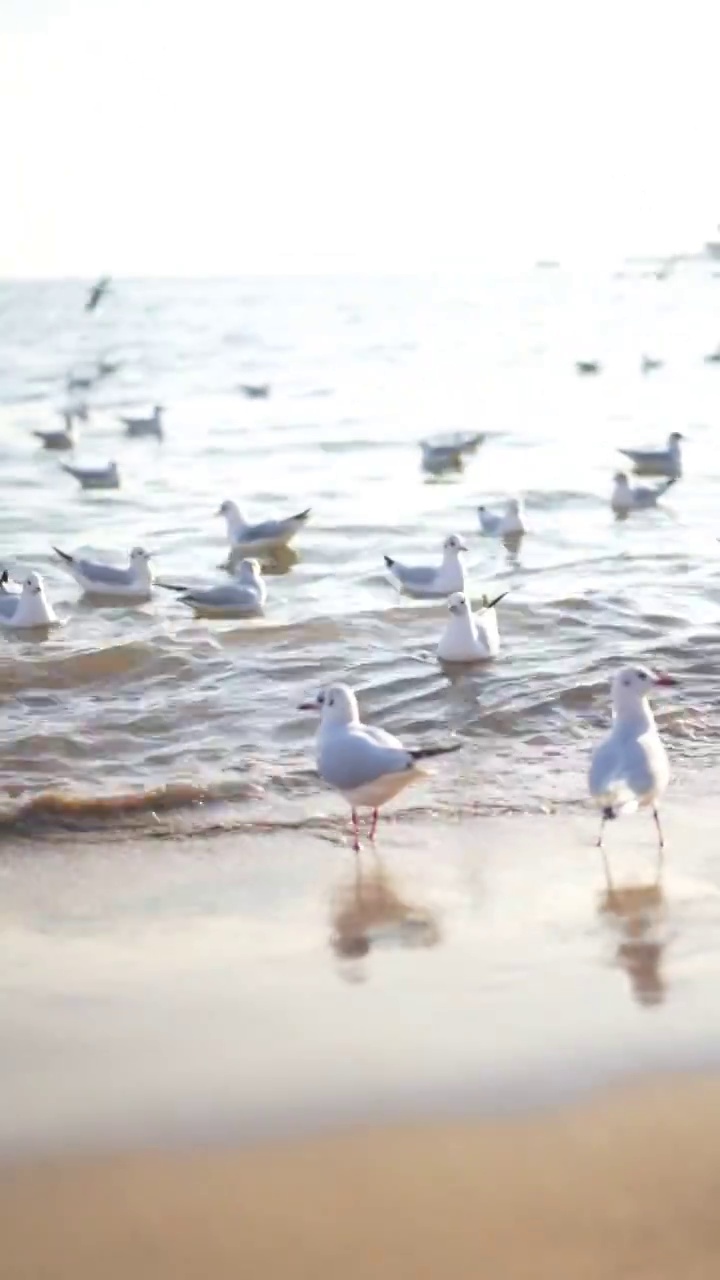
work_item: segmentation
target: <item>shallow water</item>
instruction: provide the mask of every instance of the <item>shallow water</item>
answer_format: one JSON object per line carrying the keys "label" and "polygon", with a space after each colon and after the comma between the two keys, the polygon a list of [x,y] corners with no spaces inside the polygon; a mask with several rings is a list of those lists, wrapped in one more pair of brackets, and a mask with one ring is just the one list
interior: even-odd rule
{"label": "shallow water", "polygon": [[[345,678],[359,688],[363,712],[409,740],[457,731],[469,749],[439,766],[431,789],[406,794],[400,807],[431,803],[440,811],[534,806],[581,797],[589,739],[606,722],[608,671],[621,656],[643,657],[682,676],[682,688],[658,710],[677,767],[710,760],[717,740],[720,585],[717,515],[720,473],[716,423],[720,368],[702,362],[717,342],[718,279],[699,261],[661,282],[639,264],[613,276],[572,277],[557,269],[464,281],[305,279],[120,283],[96,315],[85,316],[78,282],[0,285],[0,420],[5,494],[0,514],[0,554],[12,570],[40,569],[64,626],[42,641],[0,635],[2,817],[9,827],[106,826],[109,818],[147,830],[301,821],[318,809],[319,787],[312,768],[312,724],[294,709],[300,698],[327,678]],[[137,542],[157,551],[158,573],[169,580],[221,576],[225,532],[214,512],[227,496],[258,517],[313,507],[312,521],[297,540],[298,563],[270,578],[266,618],[251,622],[194,620],[169,593],[140,608],[92,607],[56,564],[49,546],[95,548],[120,558]],[[467,537],[470,592],[512,586],[500,609],[503,655],[489,667],[449,679],[433,660],[445,607],[400,599],[384,577],[382,553],[427,560],[453,530]],[[87,462],[117,458],[125,482],[118,494],[81,494],[54,457],[37,449],[29,431],[52,424],[67,370],[107,354],[122,360],[121,369],[88,394],[92,413],[76,457]],[[617,445],[662,440],[674,428],[687,433],[686,474],[660,509],[615,522],[607,504]],[[417,439],[433,431],[486,430],[488,438],[462,475],[431,482],[420,472]],[[531,529],[517,557],[479,535],[475,506],[523,492]],[[168,407],[165,443],[123,440],[115,414],[159,401]],[[576,377],[573,361],[586,356],[605,362],[601,377]],[[237,391],[241,382],[271,382],[269,400],[248,400]],[[666,360],[665,367],[644,377],[638,368],[643,350]]]}

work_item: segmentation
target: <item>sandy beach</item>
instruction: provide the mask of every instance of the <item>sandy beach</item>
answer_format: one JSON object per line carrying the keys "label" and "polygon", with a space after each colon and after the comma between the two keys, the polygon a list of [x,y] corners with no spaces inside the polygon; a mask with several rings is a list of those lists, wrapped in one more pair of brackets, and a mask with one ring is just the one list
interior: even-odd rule
{"label": "sandy beach", "polygon": [[102,1161],[81,1161],[5,1172],[0,1185],[0,1227],[3,1243],[3,1274],[9,1280],[125,1280],[164,1280],[261,1276],[271,1280],[331,1280],[341,1274],[347,1280],[418,1280],[422,1277],[491,1275],[516,1280],[711,1280],[720,1266],[720,1220],[716,1209],[720,1174],[720,1082],[708,1079],[644,1083],[603,1097],[591,1104],[531,1119],[369,1131],[253,1150],[176,1154],[140,1153]]}

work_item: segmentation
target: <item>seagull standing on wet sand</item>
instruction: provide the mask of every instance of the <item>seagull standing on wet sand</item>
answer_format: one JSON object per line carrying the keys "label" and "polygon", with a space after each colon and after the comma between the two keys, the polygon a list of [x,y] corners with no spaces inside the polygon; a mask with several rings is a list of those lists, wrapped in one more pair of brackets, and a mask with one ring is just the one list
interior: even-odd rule
{"label": "seagull standing on wet sand", "polygon": [[[648,694],[654,689],[675,686],[677,681],[669,675],[652,671],[642,666],[626,666],[614,676],[611,687],[613,722],[611,730],[593,752],[588,778],[590,795],[603,813],[597,845],[602,850],[605,822],[638,807],[651,807],[658,837],[658,870],[662,864],[664,841],[658,810],[658,801],[666,789],[670,778],[669,762],[648,701]],[[610,884],[609,868],[603,851],[607,879]]]}
{"label": "seagull standing on wet sand", "polygon": [[443,553],[441,563],[435,566],[419,565],[409,565],[389,556],[384,556],[386,566],[395,581],[407,594],[420,598],[446,597],[454,592],[465,591],[464,569],[460,557],[468,548],[458,535],[452,534],[446,538],[443,544]]}
{"label": "seagull standing on wet sand", "polygon": [[462,744],[430,746],[409,750],[395,737],[382,729],[361,723],[356,695],[346,684],[336,684],[321,690],[316,697],[300,704],[299,710],[318,711],[322,714],[316,750],[317,769],[323,781],[341,793],[352,808],[353,850],[358,854],[360,847],[358,808],[368,808],[373,811],[368,840],[374,841],[381,807],[425,772],[418,766],[418,761],[457,751]]}

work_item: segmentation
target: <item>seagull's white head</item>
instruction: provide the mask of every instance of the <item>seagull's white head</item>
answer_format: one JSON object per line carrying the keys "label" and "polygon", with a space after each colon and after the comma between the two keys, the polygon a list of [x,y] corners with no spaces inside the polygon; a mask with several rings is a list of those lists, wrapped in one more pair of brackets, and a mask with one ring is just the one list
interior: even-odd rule
{"label": "seagull's white head", "polygon": [[44,582],[40,574],[32,571],[23,582],[22,587],[22,595],[27,597],[30,596],[41,596],[44,592]]}
{"label": "seagull's white head", "polygon": [[443,544],[443,550],[446,556],[456,558],[462,552],[467,551],[467,546],[458,535],[452,534],[446,538]]}
{"label": "seagull's white head", "polygon": [[350,687],[344,684],[336,684],[321,689],[315,697],[300,704],[299,710],[320,711],[323,725],[344,725],[359,721],[359,710],[356,696]]}
{"label": "seagull's white head", "polygon": [[617,488],[626,489],[629,487],[628,477],[625,472],[617,472],[614,477],[614,482]]}
{"label": "seagull's white head", "polygon": [[259,580],[262,575],[262,570],[260,562],[257,559],[251,558],[241,560],[237,568],[236,576],[243,580]]}
{"label": "seagull's white head", "polygon": [[140,547],[135,547],[131,550],[130,557],[130,562],[133,567],[147,566],[153,554]]}
{"label": "seagull's white head", "polygon": [[449,596],[447,604],[449,612],[454,616],[461,616],[469,611],[469,604],[466,595],[462,592],[456,592]]}
{"label": "seagull's white head", "polygon": [[638,666],[626,666],[616,673],[612,682],[612,698],[614,706],[618,711],[635,706],[646,698],[653,688],[662,687],[671,687],[677,685],[677,680],[668,674],[655,672],[639,664]]}
{"label": "seagull's white head", "polygon": [[224,500],[220,506],[216,514],[220,516],[224,516],[227,520],[234,521],[241,521],[241,514],[239,508],[235,502],[231,500]]}
{"label": "seagull's white head", "polygon": [[668,445],[671,450],[677,451],[681,442],[686,438],[679,431],[673,431],[668,438]]}
{"label": "seagull's white head", "polygon": [[509,515],[520,515],[522,505],[520,499],[514,497],[507,500],[506,509],[506,513]]}

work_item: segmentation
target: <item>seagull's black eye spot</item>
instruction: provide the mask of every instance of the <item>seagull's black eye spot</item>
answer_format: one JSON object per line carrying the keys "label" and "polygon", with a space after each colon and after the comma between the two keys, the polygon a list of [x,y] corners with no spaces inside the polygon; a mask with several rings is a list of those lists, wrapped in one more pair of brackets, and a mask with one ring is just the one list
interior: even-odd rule
{"label": "seagull's black eye spot", "polygon": [[646,681],[648,677],[647,678],[647,673],[643,671],[638,671],[637,674],[641,680]]}

